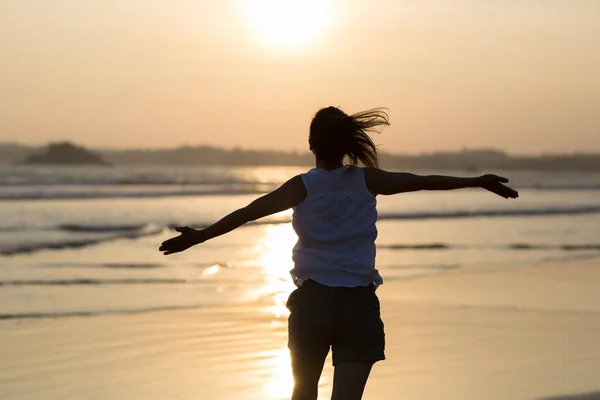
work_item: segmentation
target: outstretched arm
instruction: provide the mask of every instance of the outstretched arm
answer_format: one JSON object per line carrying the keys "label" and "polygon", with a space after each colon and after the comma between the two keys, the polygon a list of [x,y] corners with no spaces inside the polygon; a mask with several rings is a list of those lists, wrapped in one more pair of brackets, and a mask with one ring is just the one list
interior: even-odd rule
{"label": "outstretched arm", "polygon": [[198,230],[188,227],[178,227],[174,228],[182,235],[170,239],[162,243],[159,249],[165,255],[171,254],[183,251],[193,246],[229,232],[248,222],[294,207],[305,199],[306,195],[306,189],[299,174],[285,183],[276,190],[257,199],[245,207],[239,209],[231,213],[212,225],[204,229]]}
{"label": "outstretched arm", "polygon": [[425,190],[451,190],[456,189],[480,187],[507,199],[518,197],[518,192],[502,183],[508,183],[508,179],[493,174],[489,174],[478,177],[469,178],[435,175],[424,176],[401,172],[390,172],[374,168],[369,168],[365,170],[365,178],[368,189],[375,195],[381,194],[388,195],[406,192]]}

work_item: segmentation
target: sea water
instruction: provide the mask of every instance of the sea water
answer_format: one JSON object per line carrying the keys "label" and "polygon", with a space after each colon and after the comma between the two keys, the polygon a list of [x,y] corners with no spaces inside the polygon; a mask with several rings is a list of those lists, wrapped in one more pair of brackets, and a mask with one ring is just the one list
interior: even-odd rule
{"label": "sea water", "polygon": [[[177,255],[164,256],[157,251],[160,243],[173,235],[173,225],[206,226],[307,169],[299,167],[202,167],[127,166],[70,168],[58,167],[1,166],[0,174],[0,319],[9,320],[136,312],[178,308],[213,307],[256,302],[284,310],[285,297],[293,287],[288,272],[291,267],[291,248],[297,239],[291,227],[291,210],[268,217]],[[506,200],[481,189],[469,189],[441,192],[420,192],[378,197],[378,236],[377,266],[385,281],[400,279],[425,279],[430,275],[513,268],[521,268],[564,260],[600,257],[600,174],[505,172],[521,196],[516,200]],[[416,171],[423,174],[436,173],[470,176],[475,174],[458,171]]]}

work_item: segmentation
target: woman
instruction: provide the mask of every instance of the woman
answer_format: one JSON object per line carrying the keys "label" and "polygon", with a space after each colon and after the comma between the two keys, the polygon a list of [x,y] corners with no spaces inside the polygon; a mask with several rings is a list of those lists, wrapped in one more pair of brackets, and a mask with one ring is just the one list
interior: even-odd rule
{"label": "woman", "polygon": [[[390,124],[384,109],[374,109],[350,115],[333,106],[318,110],[310,125],[309,146],[315,156],[316,168],[292,178],[274,191],[233,212],[209,227],[199,230],[188,227],[176,227],[180,235],[164,242],[159,249],[167,256],[231,231],[246,223],[290,208],[294,208],[293,225],[299,239],[293,250],[294,267],[290,272],[298,288],[289,296],[289,343],[294,381],[293,400],[316,399],[319,379],[330,347],[333,353],[334,377],[332,400],[360,399],[373,364],[384,359],[384,332],[375,288],[384,282],[375,267],[376,211],[376,196],[423,190],[445,190],[480,187],[507,199],[519,197],[516,191],[504,185],[509,180],[492,174],[471,178],[429,175],[421,176],[408,173],[388,172],[378,169],[378,152],[368,133],[378,127]],[[343,163],[345,156],[351,161],[347,166]],[[357,167],[359,161],[364,167]]]}

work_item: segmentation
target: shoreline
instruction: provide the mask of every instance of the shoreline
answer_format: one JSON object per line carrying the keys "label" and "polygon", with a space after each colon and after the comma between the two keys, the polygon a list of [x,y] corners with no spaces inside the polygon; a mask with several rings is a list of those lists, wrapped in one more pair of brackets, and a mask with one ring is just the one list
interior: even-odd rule
{"label": "shoreline", "polygon": [[[564,394],[594,393],[600,389],[600,312],[600,296],[595,288],[600,282],[600,262],[593,260],[565,262],[503,271],[471,272],[438,275],[425,278],[387,282],[378,290],[382,305],[382,315],[386,326],[387,360],[376,364],[366,388],[364,399],[392,399],[403,398],[467,400],[561,399]],[[75,318],[33,320],[0,324],[0,360],[0,397],[18,400],[33,398],[58,399],[104,398],[117,399],[145,398],[150,399],[288,399],[291,383],[287,337],[286,314],[277,316],[269,306],[254,304],[240,306]],[[332,383],[331,356],[328,356],[320,385],[320,395],[327,399]]]}

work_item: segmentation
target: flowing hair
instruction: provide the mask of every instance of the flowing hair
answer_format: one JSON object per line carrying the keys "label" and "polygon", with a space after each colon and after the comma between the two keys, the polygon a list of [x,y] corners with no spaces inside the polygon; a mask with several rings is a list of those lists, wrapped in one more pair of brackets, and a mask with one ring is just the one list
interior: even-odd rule
{"label": "flowing hair", "polygon": [[368,167],[378,168],[378,152],[376,146],[370,137],[368,133],[379,132],[376,128],[390,125],[386,108],[380,107],[348,115],[338,108],[331,106],[318,111],[311,122],[309,140],[310,148],[317,157],[329,162],[336,162],[347,156],[352,166],[360,163]]}

